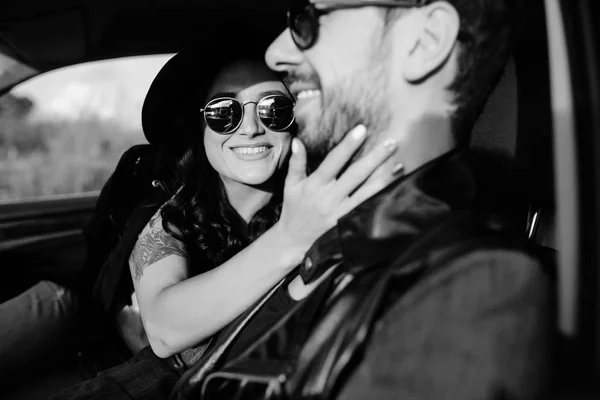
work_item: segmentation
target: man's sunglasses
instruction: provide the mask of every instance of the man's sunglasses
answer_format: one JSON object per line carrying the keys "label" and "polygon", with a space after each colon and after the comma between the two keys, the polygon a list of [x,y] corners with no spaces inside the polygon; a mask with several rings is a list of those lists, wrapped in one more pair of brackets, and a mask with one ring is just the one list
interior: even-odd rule
{"label": "man's sunglasses", "polygon": [[318,38],[319,24],[319,17],[334,10],[358,8],[370,6],[407,8],[420,7],[427,4],[429,0],[335,0],[324,2],[316,1],[312,3],[308,0],[293,0],[288,11],[288,24],[294,42],[300,50],[307,50],[315,44]]}
{"label": "man's sunglasses", "polygon": [[294,121],[295,116],[293,111],[294,103],[290,98],[282,95],[268,95],[257,101],[246,101],[242,103],[233,98],[227,97],[222,97],[216,98],[208,102],[205,107],[200,110],[204,115],[204,119],[209,128],[218,133],[223,134],[230,134],[236,131],[242,123],[244,116],[244,109],[247,104],[256,104],[255,110],[257,116],[260,121],[267,129],[280,132],[284,131],[290,127]]}

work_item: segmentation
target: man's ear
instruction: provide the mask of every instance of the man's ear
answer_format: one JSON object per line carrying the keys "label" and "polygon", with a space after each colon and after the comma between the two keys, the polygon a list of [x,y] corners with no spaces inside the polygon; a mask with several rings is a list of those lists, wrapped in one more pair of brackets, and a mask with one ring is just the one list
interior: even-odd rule
{"label": "man's ear", "polygon": [[460,26],[460,16],[454,7],[446,1],[437,1],[419,9],[419,21],[416,25],[417,31],[413,37],[413,42],[403,65],[403,76],[406,81],[414,82],[423,80],[440,68],[446,62],[455,46]]}

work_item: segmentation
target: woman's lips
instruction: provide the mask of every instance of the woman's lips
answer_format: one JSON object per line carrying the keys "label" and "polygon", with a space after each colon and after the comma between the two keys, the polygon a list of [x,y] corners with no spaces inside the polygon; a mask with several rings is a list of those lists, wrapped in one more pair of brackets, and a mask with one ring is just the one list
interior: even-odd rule
{"label": "woman's lips", "polygon": [[267,157],[271,152],[272,146],[261,145],[259,146],[242,146],[232,147],[231,149],[234,155],[238,158],[242,160],[258,160]]}

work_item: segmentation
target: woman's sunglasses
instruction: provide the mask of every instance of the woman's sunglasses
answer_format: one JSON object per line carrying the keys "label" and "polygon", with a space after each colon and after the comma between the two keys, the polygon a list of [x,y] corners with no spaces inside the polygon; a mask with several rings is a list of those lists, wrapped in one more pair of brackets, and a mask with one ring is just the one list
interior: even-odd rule
{"label": "woman's sunglasses", "polygon": [[294,42],[300,50],[307,50],[315,44],[318,38],[319,24],[319,17],[334,10],[358,8],[369,6],[388,7],[400,7],[405,8],[420,7],[426,5],[429,0],[364,0],[360,1],[354,0],[335,0],[324,2],[315,1],[311,3],[309,0],[292,0],[291,4],[288,11],[288,25]]}
{"label": "woman's sunglasses", "polygon": [[236,131],[242,123],[244,116],[244,109],[247,104],[256,104],[255,111],[259,120],[264,127],[270,130],[279,132],[284,131],[290,127],[294,121],[295,116],[293,111],[294,103],[290,98],[282,95],[268,95],[257,101],[246,101],[242,103],[233,98],[227,97],[222,97],[216,98],[208,102],[204,108],[199,111],[203,113],[205,122],[210,129],[221,134],[230,134]]}

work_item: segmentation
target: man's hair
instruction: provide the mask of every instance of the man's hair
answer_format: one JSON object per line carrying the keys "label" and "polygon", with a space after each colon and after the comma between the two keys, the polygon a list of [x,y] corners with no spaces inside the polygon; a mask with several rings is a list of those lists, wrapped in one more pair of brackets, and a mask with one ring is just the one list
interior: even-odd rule
{"label": "man's hair", "polygon": [[[448,88],[455,94],[454,103],[457,108],[452,117],[453,121],[453,129],[459,143],[464,144],[468,141],[470,133],[491,91],[499,79],[510,54],[515,35],[517,30],[520,0],[444,0],[454,6],[460,17],[460,24],[458,40],[461,48],[458,58],[457,75]],[[386,26],[401,15],[402,9],[387,8],[385,22]]]}

